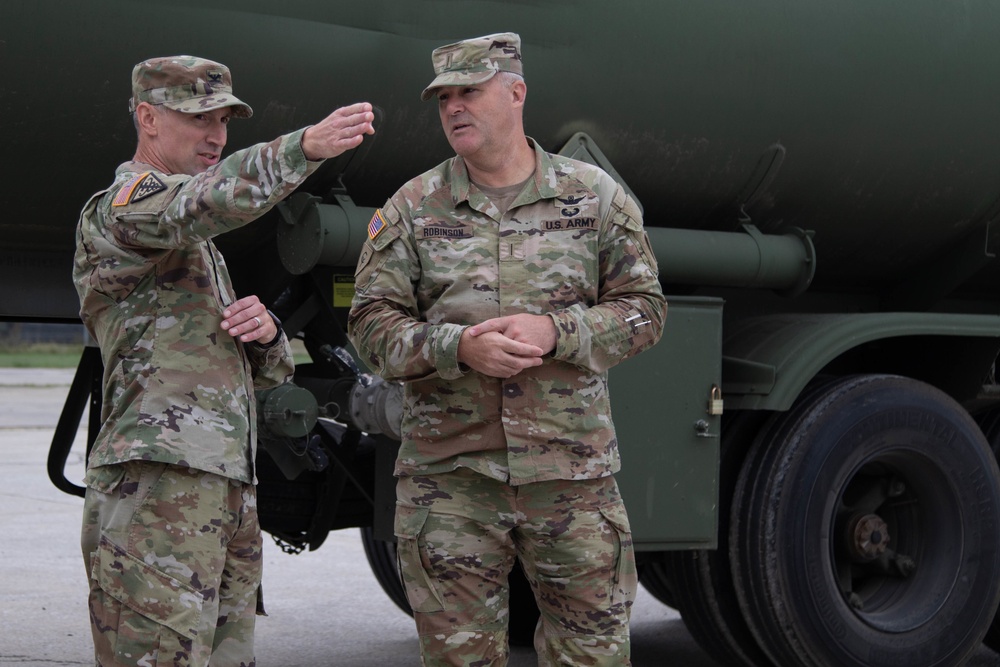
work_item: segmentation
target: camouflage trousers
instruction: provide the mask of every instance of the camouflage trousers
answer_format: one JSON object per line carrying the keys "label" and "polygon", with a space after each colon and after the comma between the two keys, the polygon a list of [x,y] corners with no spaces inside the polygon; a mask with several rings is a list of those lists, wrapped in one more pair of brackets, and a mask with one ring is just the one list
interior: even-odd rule
{"label": "camouflage trousers", "polygon": [[508,660],[509,574],[517,557],[529,581],[541,614],[534,641],[541,667],[560,665],[611,667],[630,665],[629,615],[638,584],[628,519],[614,478],[538,482],[515,487],[460,467],[454,472],[398,479],[395,526],[401,574],[418,630],[423,666],[503,667]]}
{"label": "camouflage trousers", "polygon": [[97,665],[107,667],[126,665],[185,667],[211,665],[233,667],[254,665],[253,637],[262,569],[262,546],[255,487],[212,474],[153,462],[131,462],[90,471],[84,507],[82,547],[90,585],[89,608]]}

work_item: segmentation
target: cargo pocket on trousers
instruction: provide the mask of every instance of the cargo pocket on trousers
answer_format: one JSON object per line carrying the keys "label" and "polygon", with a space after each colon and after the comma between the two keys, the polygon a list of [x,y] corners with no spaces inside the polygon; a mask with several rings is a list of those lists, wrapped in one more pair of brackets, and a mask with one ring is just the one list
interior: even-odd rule
{"label": "cargo pocket on trousers", "polygon": [[438,612],[444,609],[443,601],[434,584],[433,578],[428,570],[429,562],[424,558],[419,545],[419,539],[429,515],[429,509],[425,508],[396,505],[394,532],[397,538],[397,561],[400,574],[409,604],[414,612]]}
{"label": "cargo pocket on trousers", "polygon": [[193,640],[197,637],[204,600],[199,592],[159,570],[148,565],[102,537],[93,564],[91,576],[105,593],[122,604],[123,613],[117,633],[119,642],[123,640],[122,624],[128,616],[124,610],[130,610],[145,619],[168,629],[183,638]]}
{"label": "cargo pocket on trousers", "polygon": [[612,527],[615,533],[614,564],[614,575],[609,598],[611,604],[617,603],[624,593],[627,596],[634,595],[637,584],[630,526],[625,508],[623,503],[619,502],[615,504],[600,507],[600,512]]}

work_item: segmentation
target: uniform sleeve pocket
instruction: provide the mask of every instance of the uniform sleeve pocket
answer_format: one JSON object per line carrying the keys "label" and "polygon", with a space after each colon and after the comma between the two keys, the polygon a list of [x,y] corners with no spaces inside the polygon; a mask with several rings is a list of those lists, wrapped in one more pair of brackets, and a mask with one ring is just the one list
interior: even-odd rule
{"label": "uniform sleeve pocket", "polygon": [[397,557],[399,570],[409,604],[414,612],[433,612],[442,611],[444,607],[440,592],[436,588],[434,578],[429,570],[429,559],[425,548],[421,548],[420,539],[429,514],[429,508],[412,507],[397,504],[395,516],[394,532],[397,538]]}
{"label": "uniform sleeve pocket", "polygon": [[380,252],[389,246],[394,241],[399,238],[402,232],[399,226],[394,226],[387,228],[372,241],[372,246],[376,252]]}
{"label": "uniform sleeve pocket", "polygon": [[355,289],[361,289],[368,287],[392,254],[387,248],[395,240],[400,236],[400,229],[394,226],[386,229],[373,241],[369,239],[363,247],[355,272]]}
{"label": "uniform sleeve pocket", "polygon": [[92,577],[106,594],[116,599],[124,606],[188,639],[195,639],[198,633],[204,599],[199,592],[143,562],[110,542],[106,538],[102,538],[93,562]]}

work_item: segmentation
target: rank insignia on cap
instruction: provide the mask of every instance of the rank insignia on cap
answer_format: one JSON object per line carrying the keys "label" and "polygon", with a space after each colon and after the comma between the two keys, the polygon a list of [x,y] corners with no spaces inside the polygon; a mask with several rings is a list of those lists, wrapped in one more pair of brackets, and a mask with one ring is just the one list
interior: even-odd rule
{"label": "rank insignia on cap", "polygon": [[156,193],[166,189],[166,185],[152,172],[146,172],[135,177],[123,186],[115,198],[112,204],[114,206],[124,206],[130,203],[136,202],[148,197]]}
{"label": "rank insignia on cap", "polygon": [[380,209],[377,209],[368,226],[368,230],[369,238],[373,240],[386,228],[387,224]]}

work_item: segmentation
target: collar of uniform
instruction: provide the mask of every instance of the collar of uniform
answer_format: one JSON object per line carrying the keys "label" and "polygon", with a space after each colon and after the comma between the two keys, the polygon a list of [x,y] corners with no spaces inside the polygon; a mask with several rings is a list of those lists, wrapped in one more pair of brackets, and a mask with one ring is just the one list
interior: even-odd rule
{"label": "collar of uniform", "polygon": [[[535,152],[535,162],[534,181],[537,194],[535,200],[555,197],[559,192],[554,186],[555,179],[547,177],[555,172],[551,158],[532,137],[525,137]],[[451,195],[455,205],[468,201],[470,192],[470,179],[464,158],[457,156],[452,159],[451,172]],[[519,205],[529,202],[520,201],[515,203]]]}
{"label": "collar of uniform", "polygon": [[534,177],[537,191],[539,195],[539,199],[550,199],[561,193],[556,187],[555,169],[551,156],[541,148],[536,141],[529,137],[528,142],[535,149],[536,163]]}

